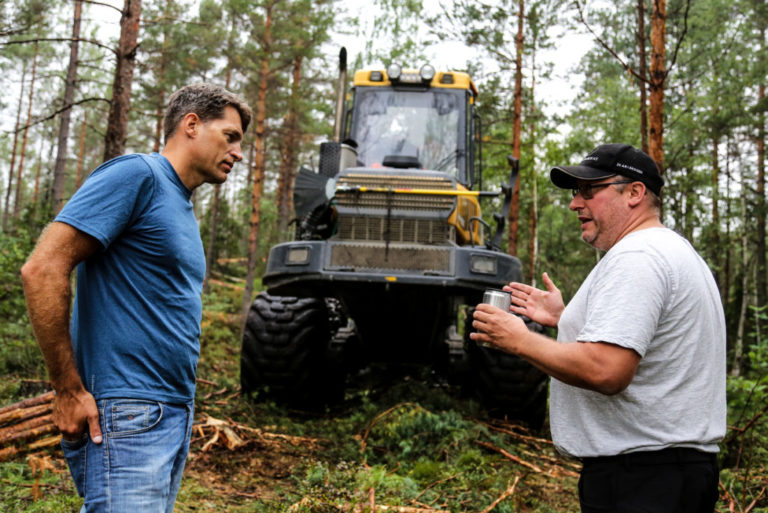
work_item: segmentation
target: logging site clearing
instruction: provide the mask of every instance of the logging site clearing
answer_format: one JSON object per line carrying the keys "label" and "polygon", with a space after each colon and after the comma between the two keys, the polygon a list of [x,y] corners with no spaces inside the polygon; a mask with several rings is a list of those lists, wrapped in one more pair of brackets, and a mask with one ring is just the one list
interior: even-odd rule
{"label": "logging site clearing", "polygon": [[[268,402],[251,401],[241,396],[239,381],[239,316],[233,315],[240,293],[233,287],[219,283],[206,301],[198,373],[195,422],[190,453],[176,507],[176,512],[276,512],[309,513],[396,512],[405,513],[578,512],[577,485],[579,463],[560,458],[550,442],[547,426],[535,433],[520,424],[488,416],[479,404],[420,368],[367,368],[347,391],[344,402],[319,412],[292,411]],[[77,512],[81,505],[58,444],[59,436],[51,420],[52,393],[46,379],[12,376],[4,379],[0,417],[0,510],[6,512]],[[765,486],[765,476],[754,470],[739,473],[728,470],[722,472],[720,511],[760,511],[764,493],[751,503],[740,503],[740,489],[746,482],[751,490]]]}

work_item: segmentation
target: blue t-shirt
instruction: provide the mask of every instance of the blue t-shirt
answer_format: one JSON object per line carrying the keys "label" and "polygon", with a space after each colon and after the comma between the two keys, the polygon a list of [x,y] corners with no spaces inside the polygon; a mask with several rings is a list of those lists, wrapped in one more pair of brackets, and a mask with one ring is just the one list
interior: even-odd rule
{"label": "blue t-shirt", "polygon": [[187,403],[194,399],[196,366],[199,354],[199,339],[202,311],[201,296],[205,267],[205,257],[189,189],[183,183],[167,159],[158,153],[122,156],[106,162],[94,171],[55,219],[99,239],[105,249],[82,263],[77,267],[77,284],[71,329],[77,367],[86,389],[97,399],[118,397],[148,399],[174,403]]}

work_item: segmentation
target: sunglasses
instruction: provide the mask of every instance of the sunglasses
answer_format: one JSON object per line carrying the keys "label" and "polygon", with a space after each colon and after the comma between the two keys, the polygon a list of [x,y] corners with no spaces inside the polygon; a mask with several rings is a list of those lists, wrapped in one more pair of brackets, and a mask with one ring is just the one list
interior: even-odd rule
{"label": "sunglasses", "polygon": [[582,198],[586,200],[594,198],[594,193],[593,189],[598,188],[606,187],[612,185],[633,183],[633,180],[624,180],[622,181],[618,181],[605,183],[595,184],[578,184],[576,188],[571,189],[572,196],[574,197],[578,194],[581,194]]}

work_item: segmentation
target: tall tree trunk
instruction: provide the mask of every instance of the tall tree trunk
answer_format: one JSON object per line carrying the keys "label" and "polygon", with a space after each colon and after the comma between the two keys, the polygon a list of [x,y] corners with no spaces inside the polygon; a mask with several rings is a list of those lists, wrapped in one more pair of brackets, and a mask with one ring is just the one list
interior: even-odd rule
{"label": "tall tree trunk", "polygon": [[2,223],[3,231],[7,231],[7,224],[10,213],[10,202],[11,192],[13,188],[13,178],[15,167],[16,155],[18,143],[18,135],[20,131],[20,122],[23,103],[24,92],[24,88],[26,80],[26,61],[23,61],[22,68],[21,90],[19,94],[19,99],[18,103],[16,120],[14,128],[14,134],[8,180],[8,185],[6,191],[4,210]]}
{"label": "tall tree trunk", "polygon": [[[766,216],[768,212],[766,208],[765,185],[765,150],[766,128],[765,112],[763,109],[758,115],[758,126],[756,146],[757,154],[757,180],[756,187],[757,219],[756,242],[757,267],[756,271],[757,279],[757,299],[759,307],[766,305],[768,300],[768,281],[766,275],[768,271],[768,266],[766,262]],[[760,28],[761,46],[760,58],[764,63],[768,58],[766,54],[768,50],[766,46],[766,32],[765,21]],[[758,105],[765,105],[765,78],[758,88]]]}
{"label": "tall tree trunk", "polygon": [[79,144],[76,172],[75,181],[75,190],[79,189],[83,179],[83,174],[85,154],[85,144],[87,128],[87,122],[88,112],[84,110],[80,129]]}
{"label": "tall tree trunk", "polygon": [[[638,27],[637,36],[639,65],[638,66],[638,73],[641,77],[646,78],[647,73],[646,37],[645,32],[645,0],[637,0],[638,10]],[[648,132],[647,87],[645,80],[638,80],[640,91],[640,107],[639,105],[640,116],[641,148],[645,153],[649,153]]]}
{"label": "tall tree trunk", "polygon": [[18,166],[14,204],[14,216],[17,220],[20,218],[23,201],[22,176],[30,126],[32,121],[32,107],[35,83],[36,79],[36,70],[38,55],[38,43],[35,41],[34,50],[34,54],[28,103],[27,118],[24,130],[23,135]]}
{"label": "tall tree trunk", "polygon": [[663,173],[664,167],[663,161],[664,155],[663,143],[664,111],[664,90],[666,75],[665,65],[666,45],[666,6],[667,0],[653,0],[653,5],[651,27],[651,42],[652,50],[651,55],[650,78],[649,143],[649,154],[657,164]]}
{"label": "tall tree trunk", "polygon": [[[203,284],[203,289],[206,294],[210,293],[210,281],[211,275],[216,258],[215,242],[217,237],[219,216],[219,209],[221,190],[222,184],[216,184],[214,190],[214,194],[210,210],[209,235],[206,250],[206,271]],[[225,88],[229,90],[232,73],[232,62],[231,55],[228,51],[225,81]],[[229,38],[228,46],[230,49],[236,46],[235,38],[236,30],[236,19],[232,12],[232,26],[229,33],[228,40]],[[165,43],[163,46],[165,53]],[[164,63],[164,57],[162,62]]]}
{"label": "tall tree trunk", "polygon": [[284,119],[285,135],[282,142],[281,158],[278,182],[278,195],[277,199],[279,230],[281,234],[285,232],[291,217],[293,184],[295,173],[297,147],[299,143],[298,122],[298,105],[300,101],[300,85],[303,57],[299,55],[294,58],[292,69],[291,99],[289,108]]}
{"label": "tall tree trunk", "polygon": [[537,280],[538,236],[537,224],[538,218],[538,202],[537,179],[535,156],[535,151],[536,137],[535,130],[536,126],[535,117],[536,110],[535,95],[535,82],[537,38],[534,35],[532,49],[530,116],[530,153],[529,157],[531,164],[531,172],[532,194],[529,216],[529,280],[532,286],[536,286]]}
{"label": "tall tree trunk", "polygon": [[124,153],[127,134],[128,113],[130,109],[131,88],[138,44],[139,25],[141,10],[141,0],[125,0],[124,7],[121,18],[121,32],[118,47],[111,102],[105,141],[104,162]]}
{"label": "tall tree trunk", "polygon": [[723,282],[721,286],[721,299],[724,306],[727,305],[730,289],[732,244],[731,243],[731,205],[732,203],[730,195],[731,185],[731,157],[730,148],[731,144],[730,135],[726,136],[726,153],[725,172],[726,178],[725,189],[725,218],[726,222],[725,231],[725,242],[724,246],[725,250],[724,273]]}
{"label": "tall tree trunk", "polygon": [[38,164],[36,169],[34,190],[33,195],[33,204],[37,207],[39,196],[39,189],[40,179],[42,171],[42,165],[44,160],[42,156],[43,154],[43,142],[45,138],[40,138],[40,144]]}
{"label": "tall tree trunk", "polygon": [[[157,93],[155,114],[156,118],[153,142],[153,152],[159,152],[162,146],[163,132],[163,122],[165,106],[165,75],[168,44],[167,28],[168,26],[165,22],[163,25],[159,67],[156,73],[156,83],[160,84]],[[168,18],[170,15],[170,0],[165,1],[164,17]]]}
{"label": "tall tree trunk", "polygon": [[747,215],[746,180],[744,166],[741,166],[741,191],[740,196],[742,215],[741,241],[742,245],[741,251],[742,255],[742,284],[741,282],[742,291],[741,306],[739,316],[737,334],[733,349],[733,358],[730,373],[731,376],[739,376],[741,371],[745,344],[746,318],[750,301],[749,286],[749,250],[748,246],[749,242],[748,231],[746,227],[749,226]]}
{"label": "tall tree trunk", "polygon": [[265,155],[266,101],[268,82],[271,74],[269,57],[271,53],[272,4],[268,3],[265,8],[264,39],[262,43],[262,49],[263,55],[260,61],[260,73],[256,106],[255,129],[255,158],[253,170],[253,182],[249,240],[248,247],[248,265],[242,305],[242,312],[241,333],[244,329],[253,293],[253,286],[258,248],[258,240],[260,225],[260,211],[261,193],[265,172]]}
{"label": "tall tree trunk", "polygon": [[[512,153],[515,158],[520,159],[521,137],[522,95],[522,59],[524,34],[523,30],[524,26],[524,0],[519,0],[518,25],[518,31],[516,37],[516,61],[513,121],[513,144]],[[511,255],[517,255],[518,233],[519,229],[518,222],[519,214],[520,178],[516,181],[510,208],[509,219],[508,253]]]}
{"label": "tall tree trunk", "polygon": [[63,104],[64,109],[61,115],[57,144],[57,153],[54,170],[53,187],[53,199],[52,208],[53,212],[58,212],[64,204],[64,189],[67,154],[67,147],[69,134],[71,109],[73,101],[77,78],[77,74],[82,4],[82,0],[76,0],[75,5],[72,29],[72,40],[70,44],[70,56],[65,85]]}
{"label": "tall tree trunk", "polygon": [[714,273],[718,287],[722,287],[722,268],[720,240],[720,220],[719,209],[720,193],[719,182],[720,176],[719,153],[719,141],[717,136],[713,135],[712,140],[712,177],[711,181],[712,187],[712,249],[710,256],[714,265]]}

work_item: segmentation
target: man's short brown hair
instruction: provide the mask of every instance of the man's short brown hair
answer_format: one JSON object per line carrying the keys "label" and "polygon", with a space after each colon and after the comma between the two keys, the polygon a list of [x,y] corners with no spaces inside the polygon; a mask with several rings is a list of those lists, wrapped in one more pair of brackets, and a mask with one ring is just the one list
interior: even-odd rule
{"label": "man's short brown hair", "polygon": [[198,83],[183,87],[170,96],[164,120],[164,134],[166,142],[173,136],[181,120],[189,113],[196,113],[203,122],[223,118],[225,107],[230,106],[236,109],[241,119],[243,133],[245,133],[252,117],[251,109],[242,97],[229,91],[222,87],[208,83]]}

